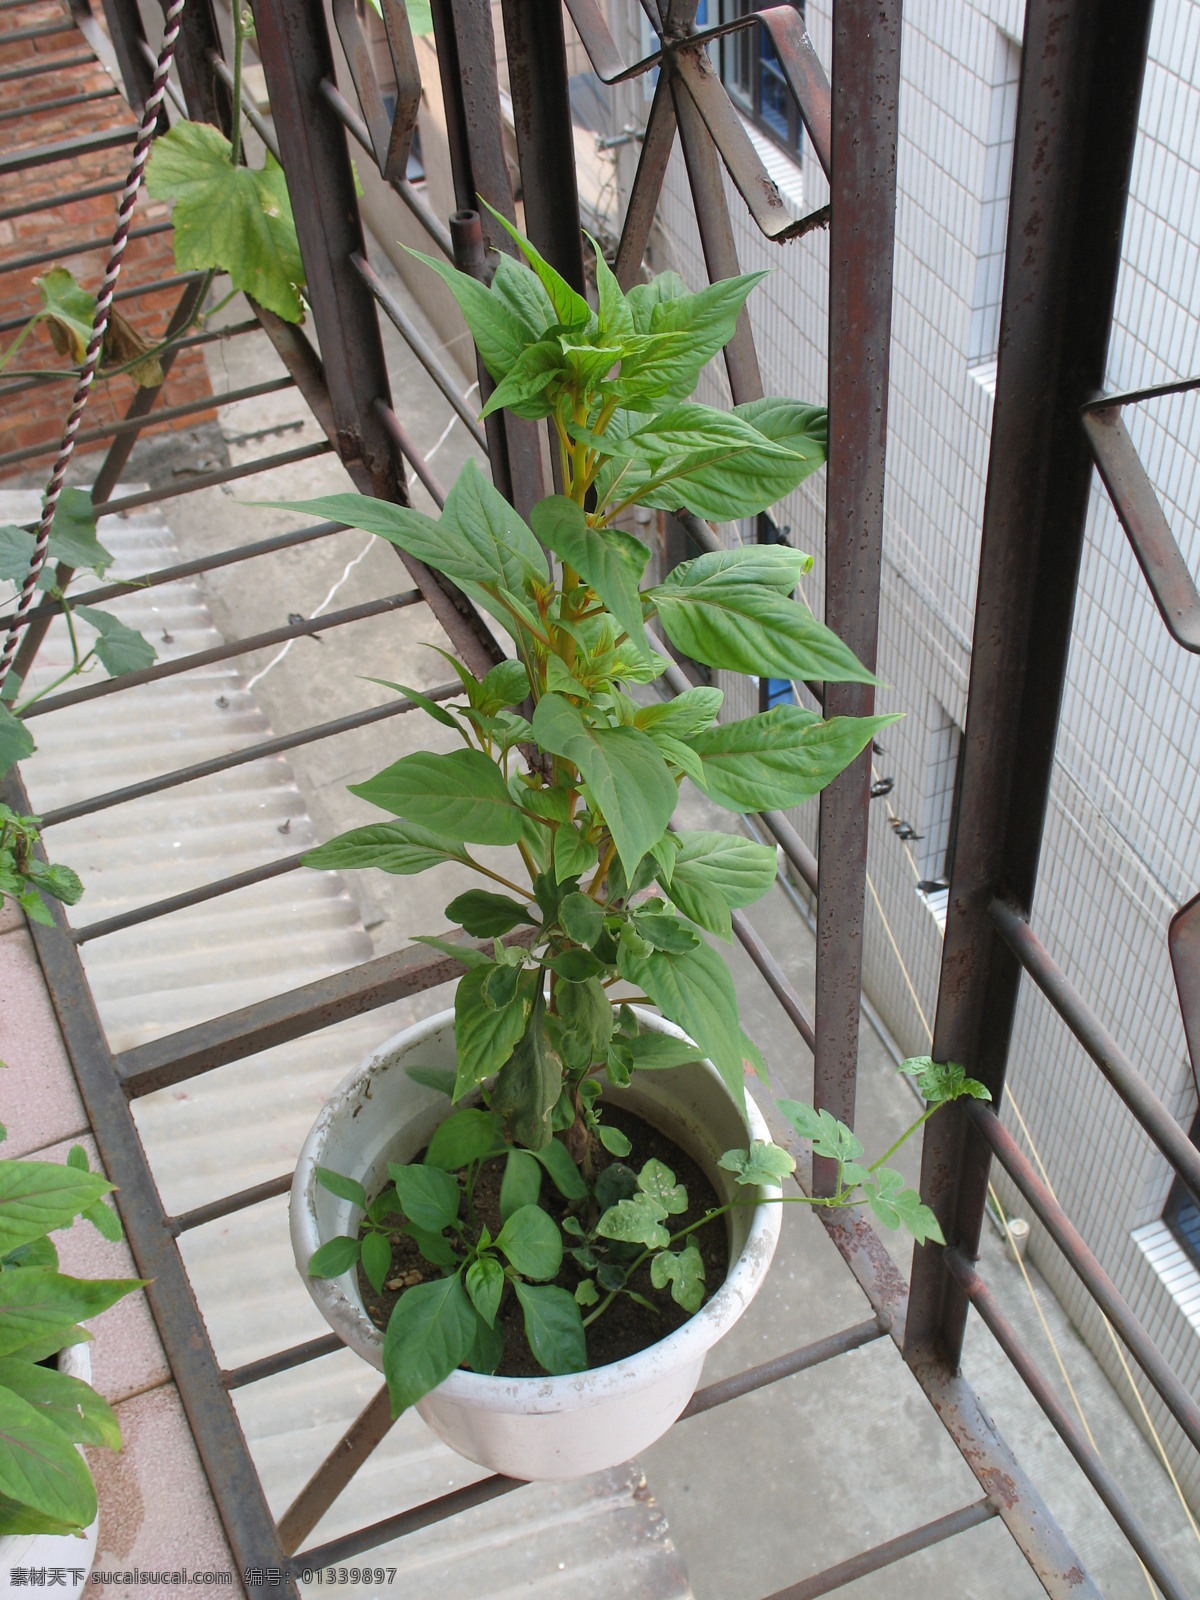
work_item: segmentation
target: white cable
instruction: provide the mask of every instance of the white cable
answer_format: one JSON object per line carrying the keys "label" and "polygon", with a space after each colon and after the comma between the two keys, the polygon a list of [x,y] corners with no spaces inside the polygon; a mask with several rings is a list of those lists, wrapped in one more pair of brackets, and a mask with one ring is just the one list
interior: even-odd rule
{"label": "white cable", "polygon": [[[348,563],[341,576],[333,586],[319,606],[311,614],[312,618],[321,615],[326,609],[346,582],[354,568],[362,562],[376,540],[376,536],[372,533],[361,552]],[[246,686],[247,693],[253,689],[288,653],[295,639],[288,640],[267,665],[250,679]]]}
{"label": "white cable", "polygon": [[[453,413],[449,421],[435,443],[425,454],[426,463],[430,460],[446,440],[458,419],[457,413]],[[463,393],[462,397],[465,401],[473,392],[479,388],[479,384],[477,380]]]}

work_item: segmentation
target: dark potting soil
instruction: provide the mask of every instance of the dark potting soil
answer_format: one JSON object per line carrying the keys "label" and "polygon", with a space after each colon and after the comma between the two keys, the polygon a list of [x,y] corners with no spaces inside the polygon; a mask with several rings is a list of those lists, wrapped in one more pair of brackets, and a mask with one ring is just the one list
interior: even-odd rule
{"label": "dark potting soil", "polygon": [[[633,1274],[628,1286],[653,1304],[653,1311],[621,1292],[586,1332],[589,1368],[596,1368],[625,1358],[657,1342],[684,1324],[691,1315],[672,1300],[669,1290],[652,1287],[648,1260]],[[650,1158],[662,1162],[687,1189],[688,1211],[667,1220],[673,1235],[722,1203],[701,1167],[667,1137],[629,1111],[606,1105],[603,1120],[627,1135],[633,1150],[622,1162],[636,1173]],[[358,1283],[365,1308],[378,1328],[385,1330],[392,1310],[406,1288],[439,1275],[439,1270],[425,1261],[412,1240],[403,1233],[391,1235],[392,1263],[382,1294],[375,1291],[359,1264]],[[542,1376],[543,1370],[530,1353],[524,1334],[522,1311],[510,1286],[506,1286],[496,1324],[504,1331],[504,1355],[496,1373],[503,1376]],[[721,1287],[729,1267],[727,1219],[722,1216],[688,1236],[705,1261],[705,1302]],[[500,1232],[499,1193],[505,1162],[498,1160],[486,1162],[475,1187],[476,1216],[495,1237]],[[571,1209],[544,1173],[539,1203],[560,1223]],[[588,1275],[567,1254],[555,1283],[573,1294],[578,1283]],[[599,1148],[595,1160],[597,1174],[615,1159]],[[595,1307],[582,1310],[585,1320]],[[588,1227],[595,1218],[582,1217]]]}

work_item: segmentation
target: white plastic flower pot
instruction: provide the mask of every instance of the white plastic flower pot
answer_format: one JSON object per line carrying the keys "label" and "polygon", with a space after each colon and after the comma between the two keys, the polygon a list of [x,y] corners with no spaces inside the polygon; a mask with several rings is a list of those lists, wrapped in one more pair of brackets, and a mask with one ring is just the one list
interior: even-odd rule
{"label": "white plastic flower pot", "polygon": [[[620,1464],[661,1437],[679,1416],[698,1385],[706,1354],[743,1314],[765,1279],[779,1237],[782,1206],[761,1201],[729,1212],[731,1264],[725,1282],[700,1311],[674,1333],[630,1358],[575,1375],[533,1378],[488,1377],[459,1369],[417,1403],[417,1409],[433,1430],[457,1452],[502,1474],[526,1480],[571,1478]],[[455,1067],[453,1013],[447,1011],[396,1036],[342,1082],[322,1111],[301,1152],[291,1193],[291,1234],[297,1264],[313,1299],[333,1330],[363,1358],[382,1371],[384,1337],[364,1309],[354,1270],[334,1279],[309,1278],[306,1265],[321,1244],[357,1230],[357,1208],[317,1185],[314,1169],[324,1167],[357,1179],[371,1196],[386,1184],[388,1163],[410,1161],[450,1110],[446,1097],[411,1080],[406,1066]],[[628,1090],[606,1090],[605,1097],[634,1111],[685,1150],[704,1170],[723,1200],[747,1193],[715,1164],[724,1151],[770,1135],[761,1114],[747,1095],[748,1127],[715,1069],[704,1064],[637,1074]],[[639,1010],[641,1027],[683,1036],[661,1017]]]}
{"label": "white plastic flower pot", "polygon": [[[81,1535],[17,1534],[0,1536],[0,1600],[12,1595],[28,1600],[29,1584],[24,1575],[32,1569],[45,1570],[47,1583],[51,1569],[64,1576],[54,1578],[55,1594],[65,1600],[75,1600],[83,1591],[95,1557],[99,1521],[98,1516]],[[58,1371],[90,1384],[91,1368],[89,1345],[82,1343],[67,1347],[58,1355]],[[14,1580],[14,1569],[22,1575]]]}

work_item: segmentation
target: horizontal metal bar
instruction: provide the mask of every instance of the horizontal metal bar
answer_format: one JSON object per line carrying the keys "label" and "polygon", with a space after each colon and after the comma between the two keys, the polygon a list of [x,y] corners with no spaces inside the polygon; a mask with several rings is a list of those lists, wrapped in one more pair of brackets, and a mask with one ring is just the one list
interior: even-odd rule
{"label": "horizontal metal bar", "polygon": [[[115,1058],[115,1069],[126,1093],[133,1098],[196,1076],[219,1066],[247,1057],[460,976],[465,969],[455,958],[421,944],[373,959],[346,970],[128,1050]],[[491,941],[480,942],[452,932],[445,937],[469,948],[491,950]],[[503,943],[519,942],[510,934]]]}
{"label": "horizontal metal bar", "polygon": [[0,178],[63,161],[73,160],[85,155],[132,144],[137,140],[138,132],[136,126],[117,129],[99,130],[70,139],[42,146],[35,146],[0,157]]}
{"label": "horizontal metal bar", "polygon": [[188,891],[137,907],[129,911],[85,926],[72,932],[74,943],[81,944],[189,908],[294,871],[301,866],[305,850],[284,856],[239,873],[205,882]]}
{"label": "horizontal metal bar", "polygon": [[[160,408],[150,413],[115,420],[100,427],[83,431],[76,436],[76,445],[95,443],[130,432],[143,432],[172,422],[244,400],[266,396],[294,386],[294,380],[288,375],[242,389],[185,402],[172,407]],[[28,447],[0,454],[0,469],[28,458],[53,452],[58,446],[51,441],[45,445]]]}
{"label": "horizontal metal bar", "polygon": [[402,306],[366,260],[356,252],[350,259],[373,296],[400,333],[419,362],[486,455],[488,450],[487,437],[477,421],[471,407],[465,402],[452,376],[423,337]]}
{"label": "horizontal metal bar", "polygon": [[[56,57],[40,60],[33,60],[21,66],[0,71],[0,83],[22,79],[63,69],[81,66],[93,66],[97,64],[94,56],[89,52],[80,54]],[[124,188],[123,182],[117,187]]]}
{"label": "horizontal metal bar", "polygon": [[291,1555],[299,1544],[310,1534],[394,1424],[389,1394],[386,1384],[356,1417],[285,1511],[278,1524],[279,1540],[285,1552]]}
{"label": "horizontal metal bar", "polygon": [[[96,250],[110,250],[112,244],[111,237],[67,242],[57,247],[20,257],[0,260],[0,274],[16,271],[62,259],[66,257]],[[131,229],[128,236],[130,240],[153,236],[170,231],[172,223],[166,220]],[[0,121],[4,120],[5,113],[0,112]],[[108,92],[116,93],[115,88]]]}
{"label": "horizontal metal bar", "polygon": [[[0,123],[32,116],[112,97],[121,93],[115,84],[103,88],[56,98],[34,104],[24,104],[0,110]],[[11,265],[6,263],[0,270],[11,270]]]}
{"label": "horizontal metal bar", "polygon": [[204,666],[246,654],[300,637],[312,636],[324,631],[404,609],[421,601],[420,592],[412,589],[353,607],[311,618],[168,661],[159,662],[154,666],[40,700],[24,714],[25,720],[75,704],[83,703],[134,687],[158,681]]}
{"label": "horizontal metal bar", "polygon": [[172,1235],[176,1236],[262,1202],[289,1193],[294,1175],[289,1172],[276,1178],[177,1215],[165,1218],[164,1225]]}
{"label": "horizontal metal bar", "polygon": [[444,507],[448,493],[416,447],[406,429],[394,412],[380,397],[374,400],[374,407],[383,425],[430,495],[440,509]]}
{"label": "horizontal metal bar", "polygon": [[334,448],[328,440],[321,440],[289,451],[281,452],[241,465],[195,476],[184,484],[128,494],[105,502],[104,515],[116,514],[169,499],[176,498],[207,488],[244,478],[330,453]]}
{"label": "horizontal metal bar", "polygon": [[1094,1255],[990,1106],[973,1100],[967,1107],[968,1114],[1102,1311],[1143,1370],[1194,1447],[1200,1451],[1200,1404],[1187,1390],[1147,1334]]}
{"label": "horizontal metal bar", "polygon": [[735,910],[731,912],[733,932],[779,1001],[788,1017],[811,1050],[816,1048],[815,1030],[813,1020],[765,942],[761,939],[743,912]]}
{"label": "horizontal metal bar", "polygon": [[817,1600],[858,1579],[885,1568],[902,1559],[991,1520],[998,1514],[996,1504],[986,1498],[920,1526],[772,1594],[767,1600]]}
{"label": "horizontal metal bar", "polygon": [[331,1333],[245,1364],[237,1368],[222,1370],[221,1379],[226,1391],[251,1384],[293,1369],[308,1362],[336,1352],[345,1346],[337,1335]]}
{"label": "horizontal metal bar", "polygon": [[72,19],[34,25],[4,33],[0,38],[0,42],[6,46],[39,38],[53,36],[75,31],[75,25]]}
{"label": "horizontal metal bar", "polygon": [[758,818],[783,850],[785,855],[814,895],[817,893],[818,871],[817,860],[785,814],[779,811],[757,813]]}
{"label": "horizontal metal bar", "polygon": [[[0,210],[0,222],[46,210],[57,210],[68,205],[91,199],[120,193],[126,187],[123,178],[102,184],[66,193],[58,193],[39,199],[34,199]],[[4,81],[5,74],[0,73],[0,82]]]}
{"label": "horizontal metal bar", "polygon": [[989,913],[1009,947],[1119,1095],[1200,1202],[1200,1153],[1167,1109],[1042,944],[1018,907],[997,897],[989,905]]}
{"label": "horizontal metal bar", "polygon": [[[346,525],[339,522],[324,522],[242,546],[233,547],[210,556],[154,570],[129,581],[102,585],[73,597],[94,605],[127,594],[165,585],[201,573],[234,564],[329,536],[345,530]],[[56,614],[62,610],[62,602],[46,599],[30,613],[27,622],[39,617]],[[0,629],[6,628],[11,620],[10,615],[0,615]],[[96,506],[98,516],[107,514],[106,504]]]}
{"label": "horizontal metal bar", "polygon": [[[435,214],[424,199],[407,180],[397,180],[391,185],[397,194],[449,261],[454,261],[453,244],[449,229]],[[320,86],[321,94],[350,134],[373,157],[374,151],[365,122],[329,79],[323,79]]]}
{"label": "horizontal metal bar", "polygon": [[1200,388],[1200,375],[1155,385],[1140,389],[1100,394],[1084,406],[1084,413],[1096,412],[1180,393],[1185,393]]}
{"label": "horizontal metal bar", "polygon": [[[41,820],[41,828],[45,828],[213,775],[312,743],[404,714],[416,707],[410,699],[401,700],[370,708],[249,746],[142,781],[47,813]],[[425,691],[427,698],[439,702],[462,693],[462,684],[456,682]],[[76,943],[98,935],[91,931],[105,925],[98,923],[85,925],[75,930]]]}
{"label": "horizontal metal bar", "polygon": [[682,1421],[791,1376],[886,1336],[889,1330],[875,1316],[832,1335],[813,1342],[796,1350],[698,1390],[679,1417]]}
{"label": "horizontal metal bar", "polygon": [[331,1541],[299,1553],[291,1561],[291,1571],[296,1575],[345,1562],[360,1553],[437,1523],[524,1486],[524,1481],[493,1475],[433,1500]]}
{"label": "horizontal metal bar", "polygon": [[957,1249],[946,1252],[946,1267],[955,1278],[1076,1461],[1167,1600],[1188,1600],[1188,1595],[1118,1483],[1051,1388],[973,1265]]}
{"label": "horizontal metal bar", "polygon": [[[116,290],[112,297],[115,302],[153,295],[200,281],[205,275],[201,270],[164,277],[145,284],[130,284]],[[0,320],[0,332],[8,332],[24,327],[30,316],[18,316]],[[66,199],[59,204],[67,204]]]}

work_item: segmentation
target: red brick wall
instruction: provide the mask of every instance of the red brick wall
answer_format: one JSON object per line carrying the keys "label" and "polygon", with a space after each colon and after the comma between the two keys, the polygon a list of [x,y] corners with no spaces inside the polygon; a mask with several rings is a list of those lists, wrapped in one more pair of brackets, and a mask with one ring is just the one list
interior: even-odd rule
{"label": "red brick wall", "polygon": [[[20,328],[1,325],[27,318],[42,307],[34,279],[55,264],[64,266],[93,294],[102,278],[116,217],[117,193],[86,200],[69,200],[71,194],[106,183],[124,183],[132,150],[131,144],[26,169],[0,182],[0,214],[60,194],[62,203],[0,221],[0,353],[8,349]],[[98,129],[133,128],[137,121],[120,93],[58,109],[44,109],[46,102],[114,87],[103,67],[92,58],[88,63],[0,81],[0,150],[6,155],[74,139]],[[0,373],[0,454],[26,446],[45,445],[45,451],[32,460],[0,467],[0,478],[52,462],[73,391],[70,379],[4,395],[14,380]],[[135,286],[147,291],[116,303],[125,316],[147,339],[161,338],[182,288],[156,289],[152,286],[176,273],[169,230],[128,242],[117,290]],[[27,5],[0,13],[0,73],[58,58],[91,56],[85,40],[76,29],[35,39],[12,40],[13,33],[68,19],[60,0],[33,0]],[[211,393],[202,351],[190,348],[178,354],[155,406],[172,406],[208,397]],[[128,378],[122,376],[95,384],[83,421],[84,432],[123,416],[135,389]],[[66,365],[54,351],[43,324],[27,339],[11,365],[22,370]],[[167,219],[168,208],[141,195],[131,219],[134,229]],[[10,264],[47,249],[57,252],[52,262],[23,267]],[[190,426],[212,411],[181,420],[176,426]],[[107,440],[77,448],[103,451]]]}

